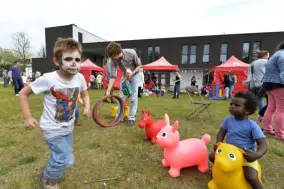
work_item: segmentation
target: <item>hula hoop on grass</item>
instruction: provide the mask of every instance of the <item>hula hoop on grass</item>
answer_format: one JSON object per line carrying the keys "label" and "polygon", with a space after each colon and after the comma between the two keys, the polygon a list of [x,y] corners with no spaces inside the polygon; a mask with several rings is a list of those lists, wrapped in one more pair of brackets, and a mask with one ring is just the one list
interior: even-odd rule
{"label": "hula hoop on grass", "polygon": [[[94,122],[103,127],[112,127],[117,125],[124,116],[124,104],[125,104],[122,99],[118,96],[114,95],[113,96],[109,95],[110,96],[105,96],[100,99],[95,105],[93,109],[92,115]],[[102,123],[98,118],[98,111],[99,107],[104,100],[111,97],[114,98],[119,102],[120,112],[117,118],[113,121],[109,123]]]}

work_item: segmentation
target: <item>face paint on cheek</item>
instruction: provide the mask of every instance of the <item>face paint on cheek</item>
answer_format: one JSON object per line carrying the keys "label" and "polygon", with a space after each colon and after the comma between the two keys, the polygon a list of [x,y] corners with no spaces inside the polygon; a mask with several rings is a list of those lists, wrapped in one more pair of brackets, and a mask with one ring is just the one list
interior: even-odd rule
{"label": "face paint on cheek", "polygon": [[69,74],[74,75],[78,73],[80,69],[80,63],[77,63],[73,58],[71,59],[67,61],[68,60],[63,60],[59,61],[59,66],[61,70],[68,73]]}

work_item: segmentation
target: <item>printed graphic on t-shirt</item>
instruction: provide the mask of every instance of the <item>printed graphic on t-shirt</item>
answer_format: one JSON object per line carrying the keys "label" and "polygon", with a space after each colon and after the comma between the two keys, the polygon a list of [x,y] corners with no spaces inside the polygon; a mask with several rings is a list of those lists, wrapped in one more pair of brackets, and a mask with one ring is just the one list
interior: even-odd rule
{"label": "printed graphic on t-shirt", "polygon": [[76,106],[76,102],[78,97],[79,91],[79,87],[74,88],[54,89],[54,86],[50,88],[51,93],[56,99],[56,107],[55,120],[59,121],[60,122],[67,122],[71,120],[72,120]]}

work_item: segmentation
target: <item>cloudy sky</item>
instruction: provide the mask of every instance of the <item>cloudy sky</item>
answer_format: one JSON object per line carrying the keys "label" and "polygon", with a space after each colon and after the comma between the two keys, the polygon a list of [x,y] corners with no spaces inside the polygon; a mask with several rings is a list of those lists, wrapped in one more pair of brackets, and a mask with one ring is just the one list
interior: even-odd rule
{"label": "cloudy sky", "polygon": [[35,53],[44,43],[45,39],[44,27],[49,27],[63,25],[74,24],[107,40],[123,40],[185,36],[200,35],[239,33],[274,31],[284,31],[284,15],[283,10],[284,4],[284,0],[9,0],[1,3],[0,18],[0,47],[9,48],[13,48],[13,43],[10,36],[15,32],[23,31],[29,34],[32,40],[32,49]]}

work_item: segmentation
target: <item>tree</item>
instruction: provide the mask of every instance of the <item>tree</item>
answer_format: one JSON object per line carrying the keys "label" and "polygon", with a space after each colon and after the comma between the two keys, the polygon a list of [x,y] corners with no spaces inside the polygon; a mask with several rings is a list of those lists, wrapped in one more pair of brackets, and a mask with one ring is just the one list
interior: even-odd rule
{"label": "tree", "polygon": [[46,58],[47,57],[46,54],[46,49],[44,45],[42,45],[42,46],[37,53],[37,57],[40,58]]}
{"label": "tree", "polygon": [[10,49],[8,49],[0,48],[0,65],[7,65],[7,64],[9,65],[14,64],[12,63],[20,58]]}
{"label": "tree", "polygon": [[29,61],[28,61],[31,55],[30,51],[31,49],[30,40],[31,40],[28,34],[23,32],[17,32],[12,35],[12,37],[14,44],[15,51],[19,56],[22,60],[24,64],[27,63],[29,63]]}

